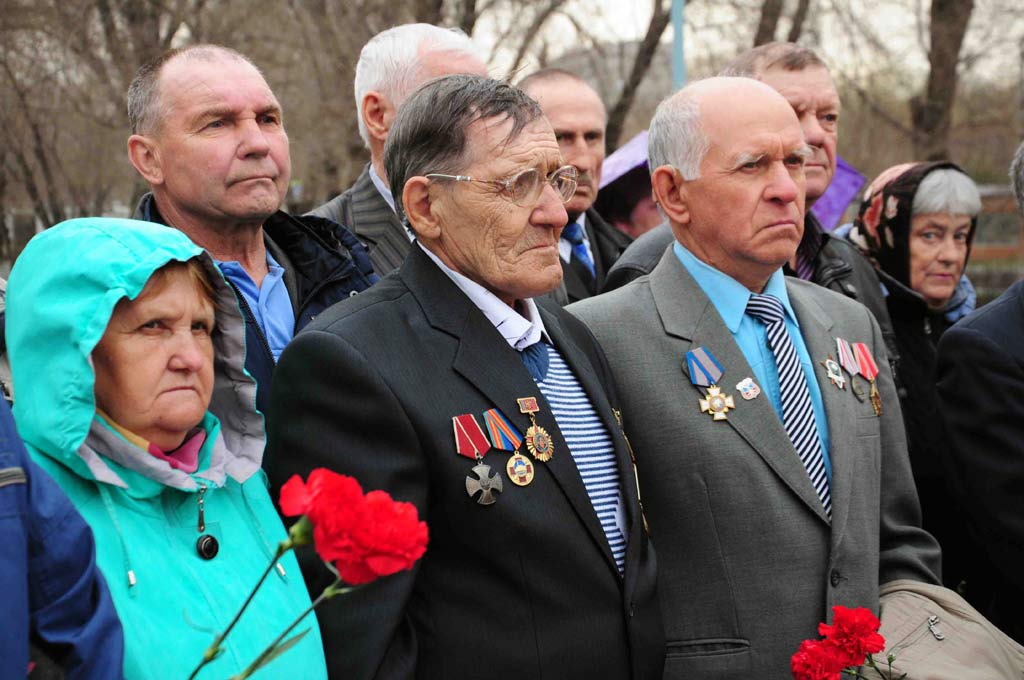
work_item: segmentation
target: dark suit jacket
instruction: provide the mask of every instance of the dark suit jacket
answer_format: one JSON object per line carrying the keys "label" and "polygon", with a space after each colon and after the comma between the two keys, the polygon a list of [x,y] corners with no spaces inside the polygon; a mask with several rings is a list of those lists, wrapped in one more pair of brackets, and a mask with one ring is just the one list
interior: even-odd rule
{"label": "dark suit jacket", "polygon": [[405,229],[394,212],[376,188],[369,174],[370,165],[368,163],[354,185],[344,192],[308,213],[326,218],[344,226],[355,233],[368,247],[374,270],[378,275],[383,276],[398,268],[410,250],[411,242]]}
{"label": "dark suit jacket", "polygon": [[[937,583],[939,547],[922,528],[899,406],[877,324],[864,306],[808,282],[786,278],[787,291],[820,386],[830,439],[832,517],[828,518],[778,415],[765,394],[744,401],[734,385],[755,374],[713,304],[670,249],[650,275],[619,289],[569,307],[591,328],[607,354],[622,401],[624,425],[635,448],[641,491],[654,540],[659,548],[659,593],[667,636],[666,680],[789,678],[789,660],[802,640],[817,637],[817,623],[831,618],[832,605],[878,607],[879,584],[901,578]],[[870,403],[830,384],[821,361],[835,352],[835,337],[867,343],[881,370],[876,383],[882,399],[882,417],[876,416]],[[725,421],[714,421],[697,406],[707,390],[691,384],[684,355],[696,346],[710,350],[726,370],[718,386],[736,402]]]}
{"label": "dark suit jacket", "polygon": [[977,548],[972,554],[975,569],[967,575],[966,597],[994,623],[1018,641],[1024,643],[1024,625],[1020,616],[1024,603],[1024,280],[1013,285],[1000,297],[960,321],[943,335],[938,346],[938,396],[949,442],[945,450],[950,456],[948,478],[957,485],[957,498]]}
{"label": "dark suit jacket", "polygon": [[586,279],[575,266],[561,259],[563,274],[563,284],[561,288],[551,295],[557,302],[564,305],[592,296],[602,289],[607,274],[619,257],[632,242],[631,238],[603,220],[594,209],[590,208],[586,212],[585,226],[594,260],[596,278],[593,289],[589,286]]}
{"label": "dark suit jacket", "polygon": [[[420,249],[414,248],[400,270],[367,292],[329,310],[288,346],[279,363],[268,422],[272,485],[321,466],[354,476],[367,489],[384,489],[400,500],[413,502],[430,528],[430,545],[416,569],[368,585],[318,611],[331,676],[342,678],[448,678],[492,680],[627,678],[661,680],[665,644],[656,597],[656,561],[643,527],[627,445],[611,409],[614,401],[608,367],[594,339],[578,321],[545,300],[540,303],[545,328],[586,391],[615,443],[630,533],[624,579],[620,577],[578,471],[541,393],[516,353],[479,310]],[[552,435],[555,455],[547,464],[537,463],[536,477],[528,487],[513,486],[504,472],[509,453],[491,450],[483,461],[504,478],[504,491],[493,506],[482,506],[466,494],[465,481],[475,463],[456,453],[452,417],[469,412],[477,416],[495,406],[524,433],[530,422],[517,408],[516,398],[535,395],[543,406],[536,420]],[[314,593],[328,580],[323,565],[306,570]]]}

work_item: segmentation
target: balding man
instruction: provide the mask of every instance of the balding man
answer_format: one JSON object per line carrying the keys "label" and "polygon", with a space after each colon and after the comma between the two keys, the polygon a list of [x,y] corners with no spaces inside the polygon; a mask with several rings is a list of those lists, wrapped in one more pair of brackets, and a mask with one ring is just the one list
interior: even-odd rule
{"label": "balding man", "polygon": [[608,271],[633,240],[608,223],[592,208],[599,190],[605,147],[606,110],[598,93],[584,80],[571,72],[552,68],[536,72],[523,79],[517,86],[538,102],[553,128],[564,160],[578,169],[579,179],[576,193],[566,206],[569,221],[560,238],[559,247],[564,276],[562,289],[554,294],[556,300],[565,304],[592,296],[602,288]]}
{"label": "balding man", "polygon": [[393,27],[374,36],[363,48],[356,66],[354,90],[360,135],[372,158],[354,185],[341,194],[315,209],[310,213],[345,225],[368,244],[373,265],[378,274],[384,275],[398,268],[409,252],[415,234],[403,225],[395,210],[395,203],[383,163],[383,152],[397,109],[420,85],[431,79],[450,74],[487,75],[487,68],[479,56],[479,49],[462,31],[418,23]]}
{"label": "balding man", "polygon": [[[606,351],[622,401],[624,425],[635,450],[645,507],[659,554],[659,593],[668,641],[666,678],[776,678],[788,675],[790,658],[802,640],[817,637],[817,623],[831,619],[832,605],[878,608],[880,584],[900,578],[937,583],[939,547],[921,527],[897,397],[878,326],[865,307],[838,294],[781,273],[800,243],[804,221],[805,163],[813,157],[791,105],[769,86],[747,78],[714,78],[692,84],[660,105],[649,128],[653,191],[669,220],[675,241],[649,276],[568,308],[588,325]],[[871,380],[845,373],[837,352],[837,339],[853,349]]]}
{"label": "balding man", "polygon": [[[805,165],[806,185],[806,208],[804,232],[800,245],[786,266],[786,273],[821,285],[860,302],[871,310],[880,326],[893,368],[898,364],[898,352],[887,307],[873,267],[849,242],[826,233],[810,209],[826,191],[835,174],[837,161],[837,142],[841,109],[840,99],[827,65],[814,50],[792,43],[773,42],[744,51],[723,70],[722,75],[750,77],[765,83],[783,95],[796,113],[811,153]],[[667,223],[640,237],[623,255],[609,274],[604,290],[611,290],[651,271],[657,265],[664,251],[675,240]]]}
{"label": "balding man", "polygon": [[257,407],[264,412],[275,362],[294,334],[328,306],[369,287],[376,279],[366,249],[351,233],[322,218],[293,217],[280,210],[290,179],[289,140],[284,128],[282,108],[257,67],[236,51],[213,45],[197,45],[169,51],[141,68],[130,85],[127,100],[132,133],[128,140],[129,159],[151,189],[138,204],[134,218],[174,226],[210,253],[239,297],[246,322],[245,367],[257,381]]}

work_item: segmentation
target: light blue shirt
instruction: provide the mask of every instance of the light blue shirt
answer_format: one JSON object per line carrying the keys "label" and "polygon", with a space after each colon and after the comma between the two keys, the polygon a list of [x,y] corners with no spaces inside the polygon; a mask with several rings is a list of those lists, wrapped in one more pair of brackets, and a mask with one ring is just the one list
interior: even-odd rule
{"label": "light blue shirt", "polygon": [[268,343],[275,362],[279,359],[281,353],[294,336],[295,315],[289,294],[283,281],[284,269],[267,251],[268,274],[264,278],[261,286],[257,286],[255,282],[237,261],[216,262],[224,275],[241,293]]}
{"label": "light blue shirt", "polygon": [[[774,356],[768,345],[766,327],[763,322],[746,313],[746,307],[752,292],[736,280],[698,259],[678,241],[673,245],[676,256],[709,298],[732,335],[754,373],[755,380],[771,403],[781,421],[783,417],[778,372]],[[770,278],[763,292],[779,299],[785,311],[785,324],[802,367],[810,394],[827,474],[831,483],[828,427],[820,387],[815,376],[814,367],[801,334],[798,321],[788,299],[784,275],[780,267]],[[737,368],[723,365],[729,384],[734,384],[748,376],[736,374]]]}

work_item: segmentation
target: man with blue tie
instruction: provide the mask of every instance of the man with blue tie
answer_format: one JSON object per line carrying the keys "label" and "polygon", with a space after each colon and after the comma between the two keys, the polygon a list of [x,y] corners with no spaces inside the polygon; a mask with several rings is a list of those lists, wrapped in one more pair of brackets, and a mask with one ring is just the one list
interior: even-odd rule
{"label": "man with blue tie", "polygon": [[801,640],[817,637],[817,623],[831,619],[832,605],[878,609],[880,584],[903,578],[937,584],[939,547],[921,527],[899,408],[879,327],[863,305],[810,283],[783,276],[782,268],[800,243],[804,221],[805,162],[811,153],[792,107],[771,87],[747,78],[711,78],[690,85],[660,104],[650,127],[649,152],[653,192],[669,219],[676,240],[652,273],[610,293],[574,304],[568,309],[588,325],[606,351],[622,401],[624,427],[634,446],[643,500],[659,555],[659,592],[667,638],[665,679],[784,677]]}
{"label": "man with blue tie", "polygon": [[600,186],[605,147],[606,110],[598,93],[585,81],[575,74],[561,69],[549,68],[535,72],[520,81],[517,86],[537,101],[552,126],[565,163],[575,167],[579,174],[576,192],[566,205],[568,222],[560,237],[559,248],[563,271],[563,285],[551,295],[558,302],[566,304],[595,295],[603,286],[606,273],[633,240],[602,219],[593,207]]}

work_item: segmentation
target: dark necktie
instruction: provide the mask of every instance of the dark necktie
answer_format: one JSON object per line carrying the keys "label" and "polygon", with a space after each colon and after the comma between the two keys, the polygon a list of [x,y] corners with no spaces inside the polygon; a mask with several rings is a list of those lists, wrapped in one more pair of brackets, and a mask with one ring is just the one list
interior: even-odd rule
{"label": "dark necktie", "polygon": [[542,382],[546,377],[550,360],[546,343],[542,341],[538,341],[520,351],[520,356],[524,364],[536,382]]}
{"label": "dark necktie", "polygon": [[780,300],[772,295],[752,294],[747,305],[746,312],[765,323],[769,346],[774,356],[778,372],[784,428],[808,474],[828,516],[831,516],[830,490],[820,441],[809,390],[804,373],[784,320],[784,309]]}

